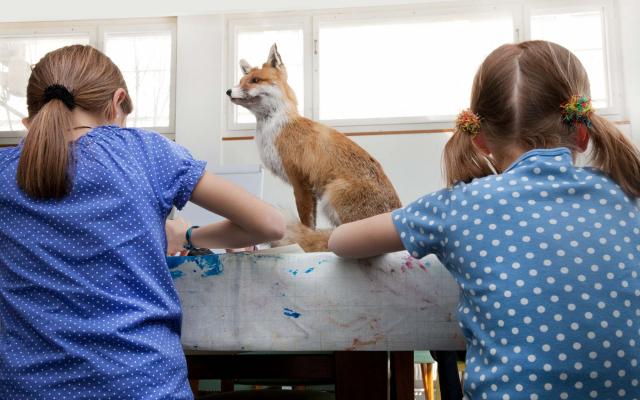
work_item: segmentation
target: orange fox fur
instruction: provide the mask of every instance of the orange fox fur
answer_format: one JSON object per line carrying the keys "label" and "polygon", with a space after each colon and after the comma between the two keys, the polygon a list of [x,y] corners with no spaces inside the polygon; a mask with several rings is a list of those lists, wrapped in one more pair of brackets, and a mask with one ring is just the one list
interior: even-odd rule
{"label": "orange fox fur", "polygon": [[309,228],[297,227],[290,230],[289,237],[300,244],[306,251],[326,250],[330,230],[315,231],[318,204],[334,226],[362,219],[393,210],[401,206],[397,193],[378,162],[362,148],[337,130],[302,116],[298,113],[296,96],[287,82],[286,69],[274,43],[267,61],[261,68],[253,68],[243,59],[240,64],[244,74],[237,86],[227,91],[232,102],[248,109],[256,116],[257,124],[256,140],[262,161],[268,169],[293,187],[298,214],[302,224]]}

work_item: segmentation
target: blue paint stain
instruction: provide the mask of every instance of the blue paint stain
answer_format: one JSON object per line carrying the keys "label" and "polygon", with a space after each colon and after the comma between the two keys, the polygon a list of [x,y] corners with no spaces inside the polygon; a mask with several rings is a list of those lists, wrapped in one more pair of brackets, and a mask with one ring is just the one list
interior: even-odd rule
{"label": "blue paint stain", "polygon": [[305,271],[306,275],[307,274],[313,271],[314,269],[314,267],[311,267],[306,270]]}
{"label": "blue paint stain", "polygon": [[284,308],[284,315],[288,317],[291,317],[296,319],[300,317],[301,315],[301,314],[292,310],[288,308]]}
{"label": "blue paint stain", "polygon": [[[207,254],[209,255],[197,256],[184,256],[166,257],[167,263],[170,270],[175,269],[188,262],[193,262],[200,268],[202,277],[208,277],[218,275],[223,272],[223,266],[218,255],[214,254]],[[173,279],[183,276],[183,271],[171,271]]]}
{"label": "blue paint stain", "polygon": [[254,259],[263,259],[280,260],[284,258],[280,255],[272,254],[274,255],[264,254],[251,254],[251,258]]}
{"label": "blue paint stain", "polygon": [[323,260],[318,261],[318,263],[319,265],[325,263],[329,262],[330,261],[325,259]]}
{"label": "blue paint stain", "polygon": [[218,275],[223,272],[223,266],[218,256],[214,254],[215,255],[209,255],[196,257],[196,264],[201,268],[202,272],[201,276],[206,277]]}
{"label": "blue paint stain", "polygon": [[289,269],[288,271],[292,276],[296,276],[298,274],[298,270],[297,269],[293,270],[295,269]]}
{"label": "blue paint stain", "polygon": [[166,257],[166,259],[169,269],[174,269],[178,267],[188,261],[193,257],[179,256],[172,256],[170,257]]}

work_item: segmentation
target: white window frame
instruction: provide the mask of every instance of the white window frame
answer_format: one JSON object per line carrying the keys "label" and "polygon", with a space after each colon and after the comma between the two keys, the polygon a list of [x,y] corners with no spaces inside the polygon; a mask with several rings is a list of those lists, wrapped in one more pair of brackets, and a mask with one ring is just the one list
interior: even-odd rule
{"label": "white window frame", "polygon": [[175,112],[176,92],[177,38],[176,23],[148,21],[146,23],[134,24],[126,22],[113,21],[109,23],[101,23],[98,27],[98,49],[104,52],[104,39],[106,34],[111,33],[129,33],[134,34],[145,33],[164,32],[169,31],[171,35],[171,48],[170,94],[169,126],[165,127],[141,127],[145,129],[149,129],[162,134],[175,134]]}
{"label": "white window frame", "polygon": [[[513,21],[513,40],[518,41],[518,32],[521,27],[515,15],[515,8],[509,5],[473,6],[450,5],[446,6],[431,7],[427,9],[418,8],[385,12],[370,13],[354,12],[325,16],[314,16],[314,43],[319,43],[320,38],[319,31],[321,24],[328,23],[334,26],[346,25],[351,26],[360,24],[365,25],[373,23],[380,23],[408,21],[442,21],[449,18],[453,19],[462,14],[466,17],[477,18],[494,15],[498,13],[511,16]],[[448,123],[455,120],[456,115],[435,115],[433,116],[421,116],[386,118],[349,119],[329,120],[320,121],[331,126],[343,127],[373,125],[384,126],[401,124],[406,125],[442,123]],[[320,90],[319,86],[320,76],[319,66],[321,54],[314,52],[314,93],[314,118],[319,120],[320,110]]]}
{"label": "white window frame", "polygon": [[[224,64],[227,71],[226,84],[228,88],[237,84],[234,80],[234,70],[238,68],[236,64],[237,54],[237,33],[239,29],[285,29],[293,23],[310,28],[311,32],[304,31],[305,77],[305,110],[300,110],[301,114],[319,121],[319,56],[317,49],[319,38],[319,27],[321,22],[351,23],[359,21],[364,22],[405,19],[436,20],[462,13],[473,15],[495,13],[511,13],[514,31],[514,43],[530,39],[530,17],[540,12],[587,11],[601,6],[603,10],[603,39],[608,79],[610,106],[605,109],[598,109],[599,114],[614,119],[621,119],[624,102],[624,94],[622,90],[618,33],[615,28],[618,24],[616,10],[613,0],[498,0],[480,3],[465,0],[412,6],[387,6],[371,8],[365,11],[359,9],[320,10],[305,12],[285,12],[279,13],[231,15],[227,16],[227,38],[226,42],[228,59]],[[456,116],[413,117],[337,120],[321,120],[321,122],[335,127],[345,132],[372,131],[379,132],[390,131],[442,129],[451,128]],[[229,136],[243,136],[255,129],[255,124],[235,124],[233,104],[225,98],[225,126]]]}
{"label": "white window frame", "polygon": [[[63,26],[54,26],[42,24],[12,24],[6,28],[0,25],[0,39],[8,38],[15,39],[26,39],[42,37],[67,36],[89,36],[89,44],[95,46],[97,33],[91,26],[79,23],[74,23]],[[24,129],[10,131],[0,131],[0,138],[4,144],[11,144],[16,142],[26,134]]]}
{"label": "white window frame", "polygon": [[[176,106],[175,101],[176,97],[176,57],[177,53],[176,42],[176,18],[154,18],[152,19],[104,20],[96,21],[73,21],[0,24],[0,38],[36,38],[42,36],[52,37],[57,35],[64,36],[76,34],[89,35],[89,44],[103,52],[104,34],[114,32],[133,32],[131,33],[162,31],[170,31],[172,39],[170,103],[169,127],[144,127],[142,128],[155,131],[173,139],[175,135],[175,112]],[[0,131],[0,143],[13,143],[24,136],[24,131]]]}
{"label": "white window frame", "polygon": [[[238,44],[237,37],[239,32],[274,30],[302,29],[304,46],[303,53],[304,99],[304,110],[298,110],[303,116],[313,117],[312,77],[311,68],[313,61],[311,55],[312,40],[309,40],[312,27],[310,17],[295,17],[267,18],[258,18],[252,17],[233,19],[228,22],[228,35],[234,39],[228,45],[227,50],[228,60],[226,64],[227,76],[226,81],[228,89],[238,84],[235,74],[240,69],[237,60],[244,57],[238,54]],[[231,130],[243,131],[255,129],[255,123],[235,123],[235,112],[236,108],[229,104],[229,100],[225,98],[226,108],[226,119],[230,124]],[[253,66],[259,66],[266,61],[269,49],[265,48],[263,60],[246,60]],[[284,59],[286,66],[286,55]]]}
{"label": "white window frame", "polygon": [[623,86],[620,80],[622,73],[622,68],[619,57],[619,46],[615,43],[620,43],[618,34],[614,27],[619,25],[618,17],[612,0],[565,0],[552,2],[548,0],[525,4],[524,10],[525,22],[525,40],[531,40],[531,29],[530,22],[532,17],[539,15],[598,11],[602,11],[603,45],[608,101],[608,107],[596,110],[599,114],[613,118],[621,118],[623,107]]}

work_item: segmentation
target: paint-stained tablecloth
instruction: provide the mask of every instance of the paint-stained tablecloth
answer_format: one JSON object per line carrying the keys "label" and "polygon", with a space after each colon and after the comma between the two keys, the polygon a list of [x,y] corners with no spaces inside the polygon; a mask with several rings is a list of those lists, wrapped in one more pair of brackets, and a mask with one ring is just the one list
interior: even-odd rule
{"label": "paint-stained tablecloth", "polygon": [[189,257],[168,257],[170,269],[179,293],[183,309],[182,341],[185,349],[221,351],[299,351],[453,349],[464,349],[464,340],[455,317],[459,290],[453,279],[433,255],[420,260],[409,257],[405,251],[367,260],[346,260],[329,253],[267,255],[243,253]]}

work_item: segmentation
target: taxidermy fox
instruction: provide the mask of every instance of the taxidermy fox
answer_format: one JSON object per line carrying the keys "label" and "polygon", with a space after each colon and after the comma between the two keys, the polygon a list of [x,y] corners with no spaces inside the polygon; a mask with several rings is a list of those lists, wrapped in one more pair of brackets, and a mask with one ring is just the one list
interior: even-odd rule
{"label": "taxidermy fox", "polygon": [[255,115],[257,123],[256,140],[262,162],[268,169],[293,187],[298,214],[303,226],[295,226],[290,236],[307,251],[326,250],[329,231],[315,231],[317,206],[319,206],[334,226],[362,219],[399,208],[401,204],[395,190],[378,162],[354,142],[338,131],[320,123],[305,118],[298,113],[296,96],[287,82],[287,71],[275,44],[271,47],[267,62],[260,68],[252,67],[244,60],[239,61],[244,74],[238,85],[226,92],[233,103],[245,107]]}

